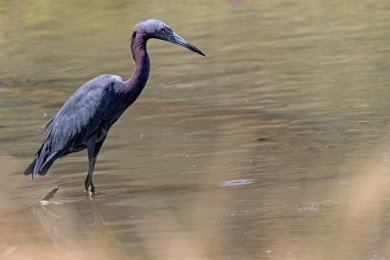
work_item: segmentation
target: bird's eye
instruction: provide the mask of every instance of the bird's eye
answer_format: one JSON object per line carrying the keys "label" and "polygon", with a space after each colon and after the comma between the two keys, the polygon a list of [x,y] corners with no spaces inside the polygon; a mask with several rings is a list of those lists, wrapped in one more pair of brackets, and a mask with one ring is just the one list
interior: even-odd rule
{"label": "bird's eye", "polygon": [[165,28],[159,28],[158,30],[161,34],[165,34],[166,31]]}

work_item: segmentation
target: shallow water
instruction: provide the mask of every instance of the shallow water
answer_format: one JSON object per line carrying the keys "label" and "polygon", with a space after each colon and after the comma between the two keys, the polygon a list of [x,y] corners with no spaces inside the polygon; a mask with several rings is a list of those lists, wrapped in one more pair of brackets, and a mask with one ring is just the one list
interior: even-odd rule
{"label": "shallow water", "polygon": [[[151,259],[390,259],[390,179],[389,90],[390,1],[231,1],[163,2],[94,1],[82,3],[78,1],[4,1],[0,2],[0,158],[2,181],[0,185],[0,259],[113,259],[118,258]],[[179,34],[208,54],[205,59],[175,45],[157,41],[148,44],[152,70],[148,85],[136,103],[126,112],[112,129],[99,157],[94,177],[98,194],[91,199],[82,190],[87,168],[87,158],[84,151],[57,161],[47,176],[31,181],[21,174],[43,139],[40,128],[76,88],[97,74],[110,73],[128,77],[133,67],[128,48],[128,39],[135,23],[150,16],[164,20]],[[60,187],[49,205],[40,205],[40,198],[56,185]]]}

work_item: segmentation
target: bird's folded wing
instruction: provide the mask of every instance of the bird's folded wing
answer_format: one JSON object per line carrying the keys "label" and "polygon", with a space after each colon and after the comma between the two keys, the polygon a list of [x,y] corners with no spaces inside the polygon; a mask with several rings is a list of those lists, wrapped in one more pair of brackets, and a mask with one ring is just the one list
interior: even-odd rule
{"label": "bird's folded wing", "polygon": [[82,86],[68,99],[48,125],[48,134],[45,142],[47,142],[50,148],[50,152],[59,151],[68,148],[75,148],[84,144],[91,135],[103,124],[104,116],[109,105],[112,100],[113,91],[112,90],[113,84],[118,83],[119,78],[103,75],[93,79]]}

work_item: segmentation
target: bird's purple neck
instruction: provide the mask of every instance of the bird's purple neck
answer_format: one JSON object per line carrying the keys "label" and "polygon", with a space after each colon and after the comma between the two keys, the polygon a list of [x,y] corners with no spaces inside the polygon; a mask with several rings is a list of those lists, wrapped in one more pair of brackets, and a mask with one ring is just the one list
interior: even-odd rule
{"label": "bird's purple neck", "polygon": [[123,92],[132,92],[132,95],[138,96],[145,86],[149,76],[150,68],[150,62],[148,54],[146,49],[146,45],[148,38],[146,35],[135,31],[133,34],[131,42],[131,49],[133,57],[135,61],[135,68],[131,76],[128,80],[123,83],[122,88]]}

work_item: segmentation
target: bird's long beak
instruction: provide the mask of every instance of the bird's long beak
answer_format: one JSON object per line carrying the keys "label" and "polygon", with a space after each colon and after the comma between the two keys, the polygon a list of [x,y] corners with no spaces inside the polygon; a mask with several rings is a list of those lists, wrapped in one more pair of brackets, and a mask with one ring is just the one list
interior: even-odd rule
{"label": "bird's long beak", "polygon": [[179,36],[177,34],[173,33],[173,36],[170,41],[174,43],[182,46],[186,48],[203,56],[207,56],[204,53],[193,45],[188,42]]}

